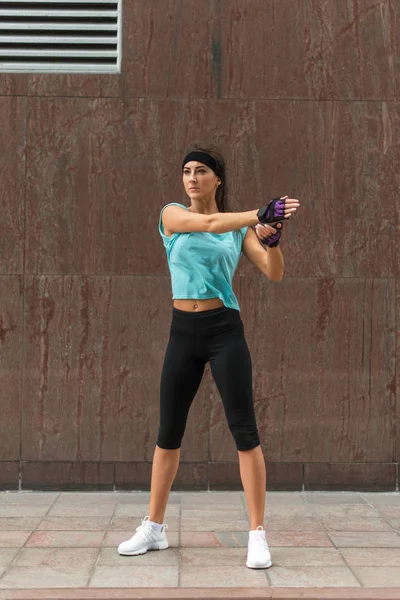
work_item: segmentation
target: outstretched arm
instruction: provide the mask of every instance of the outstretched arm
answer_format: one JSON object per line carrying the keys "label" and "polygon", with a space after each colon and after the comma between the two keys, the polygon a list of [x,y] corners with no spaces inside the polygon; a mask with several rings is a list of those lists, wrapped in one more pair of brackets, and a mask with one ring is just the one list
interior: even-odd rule
{"label": "outstretched arm", "polygon": [[223,233],[236,230],[246,226],[255,225],[259,222],[257,215],[257,210],[242,212],[229,212],[223,213],[219,212],[210,214],[195,213],[177,206],[167,206],[163,212],[163,224],[166,229],[171,232],[182,232],[180,233],[200,231],[214,233]]}
{"label": "outstretched arm", "polygon": [[[162,217],[164,228],[173,233],[178,232],[184,233],[200,231],[214,233],[223,233],[238,230],[246,226],[254,226],[260,222],[257,214],[260,209],[242,212],[218,212],[210,214],[195,213],[174,205],[165,207]],[[286,195],[283,199],[281,210],[283,214],[279,218],[288,219],[296,210],[299,205],[298,199],[289,199]]]}

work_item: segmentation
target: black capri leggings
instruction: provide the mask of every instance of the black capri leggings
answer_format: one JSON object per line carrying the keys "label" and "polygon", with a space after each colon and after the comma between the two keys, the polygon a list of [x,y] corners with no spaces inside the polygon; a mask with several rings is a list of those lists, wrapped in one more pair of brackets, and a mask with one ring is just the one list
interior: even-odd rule
{"label": "black capri leggings", "polygon": [[160,448],[169,449],[180,448],[185,429],[188,413],[203,376],[205,365],[209,360],[212,373],[223,402],[226,417],[237,448],[242,451],[254,448],[260,444],[255,417],[253,401],[251,356],[244,335],[243,325],[239,311],[224,306],[216,309],[197,312],[182,311],[173,307],[173,313],[170,334],[161,376],[160,393],[160,423],[157,444]]}

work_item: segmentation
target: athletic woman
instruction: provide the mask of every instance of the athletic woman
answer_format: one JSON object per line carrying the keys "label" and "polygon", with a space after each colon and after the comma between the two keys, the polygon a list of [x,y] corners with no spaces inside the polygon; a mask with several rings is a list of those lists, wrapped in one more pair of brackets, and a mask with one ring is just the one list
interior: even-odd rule
{"label": "athletic woman", "polygon": [[159,229],[166,251],[171,276],[173,304],[170,334],[161,376],[160,391],[160,421],[152,468],[149,514],[142,521],[133,537],[119,545],[118,552],[125,555],[139,555],[151,550],[168,548],[164,520],[169,493],[179,466],[180,449],[189,410],[200,384],[206,363],[210,363],[211,372],[221,396],[228,424],[238,451],[240,472],[250,519],[250,527],[246,565],[251,568],[268,568],[272,563],[264,528],[264,511],[266,487],[266,469],[257,429],[253,403],[252,366],[249,350],[245,339],[238,301],[232,289],[232,279],[242,253],[272,281],[281,281],[284,265],[279,243],[284,220],[289,219],[299,206],[299,201],[286,196],[275,198],[259,209],[242,212],[227,212],[225,165],[223,157],[215,148],[192,146],[182,162],[183,185],[190,202],[189,208],[176,202],[164,206],[160,214]]}

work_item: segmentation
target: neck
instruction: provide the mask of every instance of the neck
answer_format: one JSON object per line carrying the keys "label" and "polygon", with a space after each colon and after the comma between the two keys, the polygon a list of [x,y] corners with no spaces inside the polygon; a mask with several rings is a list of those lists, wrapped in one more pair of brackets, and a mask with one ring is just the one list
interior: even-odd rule
{"label": "neck", "polygon": [[191,212],[203,214],[213,214],[219,211],[216,202],[215,197],[211,198],[191,199],[191,203],[190,208]]}

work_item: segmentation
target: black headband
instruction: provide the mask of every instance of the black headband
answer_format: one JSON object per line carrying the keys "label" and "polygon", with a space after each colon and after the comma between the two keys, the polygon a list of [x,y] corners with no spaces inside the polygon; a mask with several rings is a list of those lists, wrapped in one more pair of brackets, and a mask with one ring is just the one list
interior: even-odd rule
{"label": "black headband", "polygon": [[206,165],[213,170],[218,177],[220,177],[220,169],[217,161],[214,157],[209,154],[205,152],[199,151],[192,151],[186,155],[183,161],[182,165],[182,169],[184,168],[185,164],[191,161],[197,161],[202,163]]}

